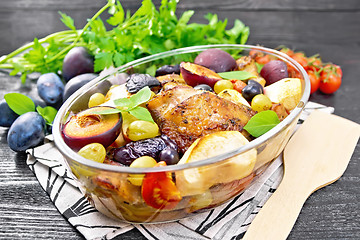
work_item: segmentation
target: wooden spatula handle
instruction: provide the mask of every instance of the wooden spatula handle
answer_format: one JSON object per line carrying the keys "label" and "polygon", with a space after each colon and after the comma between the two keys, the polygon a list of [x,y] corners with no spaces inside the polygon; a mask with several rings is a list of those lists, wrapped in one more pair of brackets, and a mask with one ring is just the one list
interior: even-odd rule
{"label": "wooden spatula handle", "polygon": [[[299,186],[286,183],[284,184],[280,184],[278,188],[271,197],[265,204],[252,222],[243,239],[246,240],[255,240],[259,239],[264,240],[268,239],[271,240],[277,240],[286,239],[294,225],[295,222],[301,210],[303,205],[311,192],[307,193],[305,189],[298,189]],[[302,195],[298,193],[302,191]]]}

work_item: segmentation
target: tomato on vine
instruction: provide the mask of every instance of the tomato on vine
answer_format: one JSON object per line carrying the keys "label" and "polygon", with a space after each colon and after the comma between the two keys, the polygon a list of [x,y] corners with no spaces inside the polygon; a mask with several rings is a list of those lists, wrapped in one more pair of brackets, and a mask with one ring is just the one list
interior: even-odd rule
{"label": "tomato on vine", "polygon": [[311,86],[311,90],[310,94],[314,93],[315,92],[319,89],[320,83],[320,77],[318,73],[311,70],[310,70],[307,72],[310,80]]}
{"label": "tomato on vine", "polygon": [[320,85],[319,87],[320,91],[326,94],[330,94],[333,93],[338,90],[341,84],[342,80],[342,71],[340,67],[334,64],[330,63],[325,65],[321,72],[320,77]]}

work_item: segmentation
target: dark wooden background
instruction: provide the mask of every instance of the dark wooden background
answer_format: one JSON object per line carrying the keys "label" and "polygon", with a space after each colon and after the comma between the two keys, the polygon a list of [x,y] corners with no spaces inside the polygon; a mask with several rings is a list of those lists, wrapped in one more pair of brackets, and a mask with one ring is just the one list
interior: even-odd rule
{"label": "dark wooden background", "polygon": [[[270,47],[285,45],[296,50],[304,51],[308,55],[320,53],[324,61],[334,62],[342,67],[344,75],[343,83],[339,91],[332,95],[318,93],[311,95],[311,100],[335,107],[335,113],[356,122],[360,123],[360,96],[359,92],[360,48],[360,1],[356,0],[245,0],[241,1],[231,0],[182,0],[178,5],[178,13],[191,9],[197,11],[191,21],[206,22],[203,17],[208,12],[217,13],[220,19],[228,18],[230,25],[237,18],[243,21],[250,29],[249,44],[258,44]],[[7,130],[0,127],[0,239],[82,239],[81,235],[59,214],[25,163],[26,156],[12,151],[7,147],[6,138]],[[358,144],[347,170],[339,181],[316,192],[308,199],[288,239],[360,239],[360,152]],[[86,23],[86,19],[90,17],[104,4],[105,0],[0,0],[0,55],[8,53],[36,37],[40,38],[54,32],[66,29],[60,21],[58,11],[63,11],[75,19],[75,24],[79,29]],[[0,71],[0,99],[8,92],[22,92],[36,97],[34,82],[28,81],[27,85],[21,85],[18,77],[10,77],[5,73]],[[125,0],[121,1],[125,9],[136,10],[142,1]],[[140,233],[135,230],[118,239],[142,239]]]}

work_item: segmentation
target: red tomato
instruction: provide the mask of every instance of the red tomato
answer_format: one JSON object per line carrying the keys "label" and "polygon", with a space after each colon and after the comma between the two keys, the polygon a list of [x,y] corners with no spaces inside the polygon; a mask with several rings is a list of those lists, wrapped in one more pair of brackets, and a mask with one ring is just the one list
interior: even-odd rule
{"label": "red tomato", "polygon": [[340,67],[334,64],[327,64],[323,69],[321,72],[320,79],[321,80],[319,88],[321,92],[328,94],[335,93],[333,92],[337,91],[341,84],[342,80],[342,71]]}
{"label": "red tomato", "polygon": [[310,70],[307,72],[310,80],[311,86],[311,90],[310,94],[311,94],[318,90],[320,85],[320,76],[316,73],[313,71]]}
{"label": "red tomato", "polygon": [[294,51],[290,49],[285,47],[285,48],[280,49],[280,52],[284,53],[291,57],[294,55]]}
{"label": "red tomato", "polygon": [[306,57],[304,53],[300,52],[297,52],[293,54],[292,57],[293,59],[299,63],[302,67],[306,69],[307,67],[308,62]]}
{"label": "red tomato", "polygon": [[247,84],[240,80],[238,80],[234,82],[233,85],[234,89],[240,93],[242,92],[242,90]]}
{"label": "red tomato", "polygon": [[[142,185],[141,191],[143,199],[148,205],[157,209],[172,209],[180,202],[182,198],[174,182],[173,182],[170,174],[165,172],[156,172],[154,173],[147,173],[144,178]],[[161,161],[154,167],[159,167],[166,166],[165,162]]]}
{"label": "red tomato", "polygon": [[315,72],[316,72],[320,70],[321,70],[322,66],[322,61],[319,57],[315,55],[316,56],[309,57],[307,60],[307,65],[306,70],[309,71],[307,70],[311,70]]}

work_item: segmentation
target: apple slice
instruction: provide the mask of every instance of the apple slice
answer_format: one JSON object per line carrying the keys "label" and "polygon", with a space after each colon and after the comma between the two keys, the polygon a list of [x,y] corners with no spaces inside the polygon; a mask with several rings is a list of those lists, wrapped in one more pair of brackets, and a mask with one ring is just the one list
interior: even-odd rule
{"label": "apple slice", "polygon": [[247,101],[242,95],[241,93],[236,90],[232,89],[226,89],[217,94],[219,95],[218,96],[231,101],[237,104],[241,104],[245,105],[249,107],[251,107],[249,103]]}
{"label": "apple slice", "polygon": [[[255,165],[257,154],[256,149],[251,149],[244,153],[211,165],[195,168],[187,169],[182,171],[176,172],[176,184],[182,196],[185,196],[205,193],[211,186],[221,183],[226,183],[241,179],[252,173]],[[190,163],[212,157],[218,156],[219,154],[229,152],[238,148],[249,142],[239,131],[220,131],[218,132],[212,133],[196,140],[189,148],[181,159],[178,164]]]}
{"label": "apple slice", "polygon": [[180,65],[180,71],[183,78],[187,84],[194,87],[195,86],[201,84],[206,84],[213,88],[215,83],[220,80],[222,80],[222,78],[215,72],[203,66],[188,62],[182,62]]}
{"label": "apple slice", "polygon": [[264,94],[269,97],[270,100],[274,103],[280,103],[284,106],[287,111],[290,111],[294,109],[300,101],[302,92],[302,87],[301,80],[297,78],[285,78],[283,79],[278,81],[264,88]]}
{"label": "apple slice", "polygon": [[91,143],[98,143],[102,144],[105,148],[112,144],[117,137],[121,133],[122,119],[121,114],[119,113],[103,115],[98,114],[95,112],[113,108],[109,107],[97,106],[97,107],[90,108],[80,112],[70,118],[70,120],[65,124],[62,132],[64,140],[69,147],[76,151],[80,149],[84,146]]}

